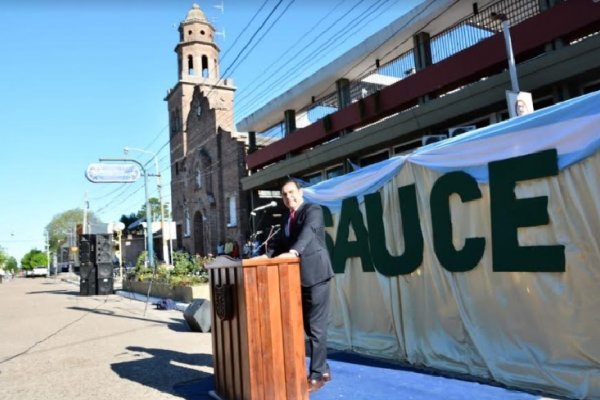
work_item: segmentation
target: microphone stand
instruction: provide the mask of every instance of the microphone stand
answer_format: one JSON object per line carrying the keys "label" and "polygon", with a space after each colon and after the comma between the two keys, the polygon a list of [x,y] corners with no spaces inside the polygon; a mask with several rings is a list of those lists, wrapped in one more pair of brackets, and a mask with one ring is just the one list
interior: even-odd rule
{"label": "microphone stand", "polygon": [[255,210],[250,213],[249,223],[252,228],[251,239],[257,237],[257,231],[264,218],[264,212],[261,216],[257,224],[255,220],[256,214]]}
{"label": "microphone stand", "polygon": [[266,240],[258,246],[260,250],[260,247],[265,246],[265,252],[269,240],[273,238],[276,234],[278,234],[281,229],[281,227],[278,223],[278,225],[271,225],[269,233]]}

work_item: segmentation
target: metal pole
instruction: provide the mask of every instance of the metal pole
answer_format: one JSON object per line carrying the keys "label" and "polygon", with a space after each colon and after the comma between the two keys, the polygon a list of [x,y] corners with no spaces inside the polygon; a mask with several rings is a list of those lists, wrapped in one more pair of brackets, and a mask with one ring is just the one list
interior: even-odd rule
{"label": "metal pole", "polygon": [[49,234],[48,230],[45,231],[46,235],[46,244],[47,262],[47,276],[50,277],[50,260],[49,241]]}
{"label": "metal pole", "polygon": [[156,153],[151,151],[139,148],[129,147],[125,147],[124,150],[126,155],[128,151],[133,150],[152,155],[154,160],[156,172],[158,194],[159,194],[160,213],[161,223],[161,229],[162,233],[161,237],[163,258],[167,264],[171,264],[172,256],[171,258],[169,252],[167,242],[165,237],[164,208],[162,193],[161,175],[158,161]]}
{"label": "metal pole", "polygon": [[144,179],[146,202],[146,218],[147,246],[148,262],[150,267],[154,267],[154,258],[153,241],[152,218],[152,212],[151,207],[149,201],[148,187],[147,180],[147,174],[144,168],[143,170],[144,174]]}
{"label": "metal pole", "polygon": [[171,264],[171,262],[166,239],[164,215],[164,207],[162,193],[161,175],[157,159],[155,153],[154,157],[156,169],[157,181],[157,186],[159,195],[160,211],[161,225],[161,229],[162,235],[161,235],[163,251],[163,259],[167,264]]}
{"label": "metal pole", "polygon": [[502,20],[502,25],[505,42],[508,59],[509,73],[510,75],[512,91],[518,94],[519,90],[519,87],[516,69],[516,65],[513,52],[508,19]]}
{"label": "metal pole", "polygon": [[123,280],[122,265],[123,264],[122,259],[122,232],[120,229],[117,233],[117,238],[119,245],[119,252],[118,256],[119,268],[119,277],[122,283]]}
{"label": "metal pole", "polygon": [[82,232],[82,234],[86,234],[87,232],[87,214],[89,206],[89,202],[87,200],[87,192],[85,192],[84,208],[83,213]]}

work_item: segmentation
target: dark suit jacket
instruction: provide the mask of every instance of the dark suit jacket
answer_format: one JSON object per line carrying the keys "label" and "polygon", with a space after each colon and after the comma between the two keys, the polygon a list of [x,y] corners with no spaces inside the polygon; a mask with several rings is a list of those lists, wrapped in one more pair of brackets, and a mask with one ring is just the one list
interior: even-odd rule
{"label": "dark suit jacket", "polygon": [[325,230],[322,210],[319,205],[305,202],[296,210],[295,220],[291,227],[289,238],[285,234],[285,227],[288,222],[289,214],[284,215],[281,224],[282,228],[274,241],[270,242],[267,254],[270,257],[287,252],[292,249],[296,250],[299,254],[301,258],[301,285],[307,287],[313,286],[329,279],[334,275],[325,239]]}

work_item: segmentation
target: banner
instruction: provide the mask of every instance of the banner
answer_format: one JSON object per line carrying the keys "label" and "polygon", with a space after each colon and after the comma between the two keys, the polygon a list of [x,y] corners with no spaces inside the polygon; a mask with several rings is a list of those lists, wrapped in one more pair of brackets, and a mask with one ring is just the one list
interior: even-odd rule
{"label": "banner", "polygon": [[576,398],[600,398],[600,295],[600,163],[600,93],[593,93],[560,104],[420,148],[408,156],[396,157],[304,189],[306,200],[324,205],[329,245],[335,271],[329,341],[330,346],[434,369],[466,374],[512,386]]}

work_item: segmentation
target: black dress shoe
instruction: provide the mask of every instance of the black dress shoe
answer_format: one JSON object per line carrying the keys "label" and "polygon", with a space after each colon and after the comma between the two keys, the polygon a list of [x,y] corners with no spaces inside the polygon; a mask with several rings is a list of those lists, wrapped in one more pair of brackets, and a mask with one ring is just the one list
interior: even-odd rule
{"label": "black dress shoe", "polygon": [[308,389],[309,393],[314,392],[318,390],[324,386],[325,382],[326,381],[322,378],[318,378],[320,379],[309,379],[307,380],[308,384]]}

